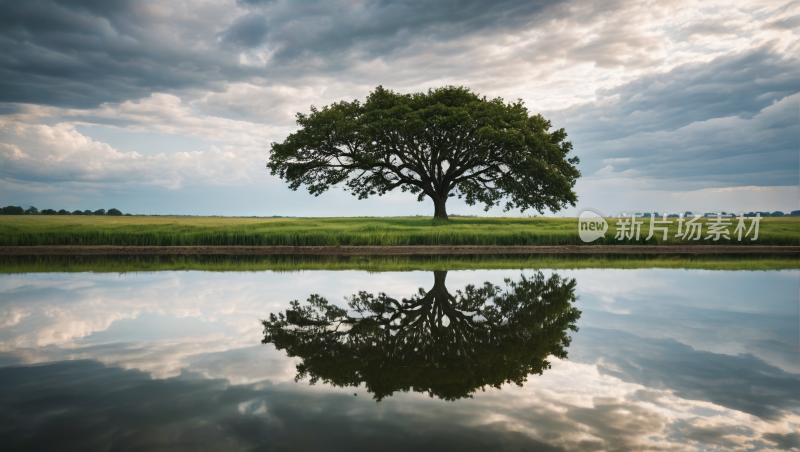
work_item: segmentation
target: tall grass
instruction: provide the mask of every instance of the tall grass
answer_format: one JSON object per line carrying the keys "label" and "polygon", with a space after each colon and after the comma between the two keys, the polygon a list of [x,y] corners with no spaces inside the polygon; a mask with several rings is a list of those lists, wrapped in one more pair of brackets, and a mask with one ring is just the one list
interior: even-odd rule
{"label": "tall grass", "polygon": [[[577,218],[456,218],[445,224],[434,222],[429,218],[324,218],[276,219],[200,217],[116,217],[0,216],[0,246],[60,245],[196,246],[333,246],[462,245],[584,245],[577,232]],[[666,242],[657,237],[645,241],[649,220],[645,222],[639,240],[615,240],[616,226],[612,220],[607,235],[591,244],[630,244],[653,245],[671,244],[800,245],[800,218],[762,218],[758,241],[752,241],[748,238],[741,242],[724,238],[718,241],[706,240],[681,240],[674,237],[678,227],[673,224]]]}
{"label": "tall grass", "polygon": [[258,256],[193,255],[170,256],[0,256],[0,274],[55,272],[110,272],[114,273],[168,271],[232,271],[239,272],[262,271],[359,270],[372,272],[387,271],[493,269],[578,269],[582,268],[619,269],[672,268],[718,270],[772,270],[800,268],[800,261],[796,256],[748,254],[699,255],[473,255],[445,256],[361,256],[355,257],[292,255]]}

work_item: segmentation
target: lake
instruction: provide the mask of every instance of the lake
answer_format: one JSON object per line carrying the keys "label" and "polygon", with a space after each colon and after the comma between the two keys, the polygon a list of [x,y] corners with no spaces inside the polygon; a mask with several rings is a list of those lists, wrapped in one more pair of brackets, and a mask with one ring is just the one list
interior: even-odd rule
{"label": "lake", "polygon": [[8,450],[563,450],[789,450],[800,447],[800,270],[730,271],[668,269],[563,269],[545,270],[215,272],[175,271],[117,273],[29,273],[0,275],[0,439]]}

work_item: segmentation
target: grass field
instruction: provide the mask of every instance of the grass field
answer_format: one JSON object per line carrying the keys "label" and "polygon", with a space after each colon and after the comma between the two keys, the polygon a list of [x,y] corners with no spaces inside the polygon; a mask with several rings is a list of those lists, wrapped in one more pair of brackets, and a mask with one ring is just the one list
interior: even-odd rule
{"label": "grass field", "polygon": [[43,272],[87,272],[108,273],[171,271],[233,271],[238,272],[328,270],[359,270],[372,272],[387,271],[505,269],[573,269],[588,268],[611,269],[633,269],[660,268],[750,271],[800,269],[800,260],[793,256],[779,255],[750,255],[701,255],[697,256],[671,255],[520,255],[432,256],[371,256],[349,257],[325,256],[136,256],[117,257],[113,256],[0,256],[0,274]]}
{"label": "grass field", "polygon": [[[50,245],[148,245],[153,246],[176,245],[276,245],[299,246],[373,245],[581,245],[576,218],[455,218],[446,224],[423,217],[375,218],[274,218],[169,217],[128,216],[124,217],[83,216],[0,216],[0,246]],[[701,240],[682,240],[673,236],[677,233],[677,222],[672,223],[667,241],[662,241],[659,233],[648,241],[649,219],[644,222],[639,240],[615,240],[616,224],[612,219],[605,237],[597,240],[591,244],[719,244],[800,245],[800,217],[766,218],[761,220],[758,240],[752,242],[748,237],[739,243],[732,234],[731,239],[705,240],[707,219],[700,220],[704,225]],[[736,225],[735,219],[729,231]]]}

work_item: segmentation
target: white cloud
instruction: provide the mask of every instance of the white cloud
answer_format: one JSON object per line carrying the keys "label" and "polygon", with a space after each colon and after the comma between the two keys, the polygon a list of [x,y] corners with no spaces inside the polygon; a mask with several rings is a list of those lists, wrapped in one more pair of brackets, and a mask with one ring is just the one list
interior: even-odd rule
{"label": "white cloud", "polygon": [[56,112],[60,117],[72,119],[72,123],[90,125],[100,124],[111,125],[135,131],[151,131],[170,134],[198,137],[206,141],[224,143],[242,151],[264,150],[268,148],[270,142],[286,131],[276,127],[247,121],[236,120],[202,114],[173,94],[155,93],[149,97],[134,101],[128,101],[118,104],[106,103],[95,109],[85,110],[70,109]]}
{"label": "white cloud", "polygon": [[[25,152],[18,145],[0,145],[0,156],[4,163],[3,172],[18,180],[60,182],[73,182],[103,186],[117,186],[135,183],[161,186],[172,189],[198,183],[213,184],[231,184],[252,182],[253,177],[234,154],[213,146],[194,152],[181,152],[170,155],[144,156],[136,152],[120,152],[105,143],[95,141],[76,131],[74,125],[67,123],[59,123],[53,126],[43,125],[16,124],[24,133],[22,141]],[[25,184],[6,182],[17,186]],[[38,188],[40,192],[48,188]]]}
{"label": "white cloud", "polygon": [[[137,102],[127,102],[120,104],[106,104],[94,110],[65,110],[54,108],[41,109],[27,108],[26,115],[0,116],[0,133],[5,143],[0,143],[0,156],[4,163],[3,173],[10,179],[32,182],[71,182],[105,187],[132,184],[156,185],[174,189],[196,184],[225,185],[253,183],[266,177],[265,164],[271,137],[276,135],[275,129],[258,124],[199,114],[174,95],[156,94]],[[123,152],[75,130],[78,125],[90,126],[99,125],[118,127],[131,133],[146,131],[185,136],[194,136],[213,143],[199,150],[147,156],[134,151]],[[53,118],[67,120],[50,125],[35,122]]]}
{"label": "white cloud", "polygon": [[[665,116],[681,118],[690,105],[664,112],[660,107],[629,112],[617,103],[636,103],[644,92],[625,98],[612,90],[652,77],[665,76],[677,68],[691,73],[709,70],[703,66],[682,66],[769,48],[781,62],[792,62],[800,43],[795,21],[800,2],[767,1],[749,2],[738,1],[645,3],[625,0],[614,2],[574,2],[525,11],[527,15],[497,18],[521,5],[507,4],[476,17],[445,14],[435,21],[421,15],[419,24],[389,8],[321,5],[300,10],[282,1],[257,6],[226,2],[141,4],[128,11],[122,6],[106,20],[99,11],[86,22],[75,12],[71,19],[91,26],[115,48],[107,54],[145,61],[136,71],[125,70],[133,85],[112,75],[113,83],[98,73],[98,87],[85,96],[101,99],[137,99],[104,103],[95,108],[58,108],[15,103],[16,113],[2,116],[2,169],[7,181],[31,193],[52,182],[83,189],[140,184],[176,188],[198,185],[273,183],[264,167],[272,140],[282,140],[295,129],[294,114],[341,100],[363,99],[378,84],[405,93],[448,84],[465,85],[488,97],[522,98],[533,111],[551,111],[557,127],[565,126],[588,173],[607,167],[579,182],[581,202],[598,195],[583,187],[596,187],[600,178],[609,179],[603,184],[655,189],[673,193],[728,186],[763,186],[789,165],[773,156],[759,158],[758,151],[740,152],[735,159],[720,161],[716,173],[707,166],[720,160],[718,150],[775,142],[777,135],[771,128],[757,128],[738,116],[736,102],[724,107],[726,118],[714,110],[675,134]],[[139,131],[199,138],[209,144],[193,151],[155,156],[134,149],[124,152],[92,136],[91,126],[115,127],[131,133]],[[233,26],[249,16],[263,16],[264,28],[238,30],[239,47],[223,38]],[[707,178],[694,184],[661,174],[671,163]],[[648,129],[648,133],[609,142],[593,138],[598,131],[622,135]],[[43,33],[37,44],[60,57],[51,34]],[[754,96],[766,102],[781,97],[766,87]],[[691,88],[722,91],[734,82],[723,80],[717,85]],[[657,150],[665,160],[642,159],[641,151]],[[736,176],[757,170],[759,179],[732,181]],[[423,14],[415,6],[402,4],[400,11]],[[65,82],[66,97],[82,93]],[[763,62],[743,69],[755,72]],[[658,91],[650,97],[658,106]]]}

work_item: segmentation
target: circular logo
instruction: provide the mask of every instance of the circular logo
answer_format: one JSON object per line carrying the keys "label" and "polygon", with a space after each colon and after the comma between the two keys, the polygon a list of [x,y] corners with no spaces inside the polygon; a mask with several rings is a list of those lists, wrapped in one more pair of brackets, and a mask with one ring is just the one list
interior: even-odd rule
{"label": "circular logo", "polygon": [[591,242],[601,237],[603,237],[608,229],[608,224],[600,211],[590,208],[586,208],[581,211],[579,215],[579,221],[578,225],[579,229],[579,235],[582,241],[587,242]]}

